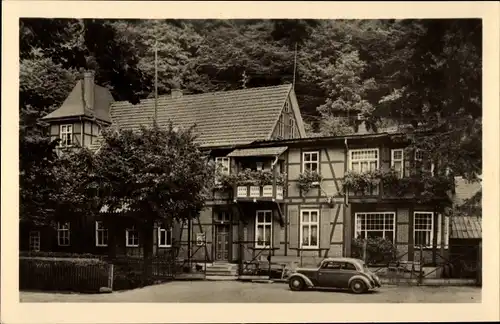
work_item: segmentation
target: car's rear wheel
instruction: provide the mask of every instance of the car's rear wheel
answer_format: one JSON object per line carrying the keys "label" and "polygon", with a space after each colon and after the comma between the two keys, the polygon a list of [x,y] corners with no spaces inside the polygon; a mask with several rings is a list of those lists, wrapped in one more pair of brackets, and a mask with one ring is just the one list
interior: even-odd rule
{"label": "car's rear wheel", "polygon": [[292,291],[299,291],[304,289],[305,285],[303,279],[299,277],[291,277],[289,281],[289,286]]}
{"label": "car's rear wheel", "polygon": [[351,282],[350,287],[350,289],[353,293],[358,294],[364,293],[367,289],[366,284],[360,279],[355,279]]}

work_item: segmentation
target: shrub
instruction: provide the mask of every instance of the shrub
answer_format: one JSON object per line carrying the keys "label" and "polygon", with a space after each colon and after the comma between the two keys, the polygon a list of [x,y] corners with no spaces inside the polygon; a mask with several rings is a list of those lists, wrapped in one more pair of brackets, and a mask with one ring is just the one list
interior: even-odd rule
{"label": "shrub", "polygon": [[[366,250],[366,264],[386,264],[395,259],[397,251],[395,245],[390,241],[386,239],[379,237],[369,237],[366,242],[367,243]],[[352,256],[358,258],[363,259],[363,248],[365,240],[364,238],[359,237],[352,241]]]}

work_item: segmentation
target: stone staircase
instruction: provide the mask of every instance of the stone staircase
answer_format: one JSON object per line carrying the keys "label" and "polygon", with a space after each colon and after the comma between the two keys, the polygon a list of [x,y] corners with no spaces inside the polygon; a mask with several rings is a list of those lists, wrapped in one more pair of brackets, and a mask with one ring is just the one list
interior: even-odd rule
{"label": "stone staircase", "polygon": [[238,265],[229,263],[214,263],[212,264],[207,264],[206,271],[206,279],[221,280],[236,280],[238,275]]}

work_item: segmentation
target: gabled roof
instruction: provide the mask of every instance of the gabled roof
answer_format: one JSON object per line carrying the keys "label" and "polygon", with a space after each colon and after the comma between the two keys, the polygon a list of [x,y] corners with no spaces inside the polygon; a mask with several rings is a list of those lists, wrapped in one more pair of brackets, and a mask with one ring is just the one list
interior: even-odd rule
{"label": "gabled roof", "polygon": [[109,106],[113,101],[113,97],[108,89],[94,84],[94,107],[93,111],[86,108],[83,99],[83,81],[79,80],[63,103],[59,108],[42,118],[43,120],[47,120],[71,117],[76,117],[83,116],[91,118],[95,118],[110,123],[111,119],[109,113]]}
{"label": "gabled roof", "polygon": [[463,204],[478,194],[478,193],[482,188],[481,178],[479,181],[469,181],[461,177],[455,177],[455,194],[453,200],[454,204],[458,206]]}
{"label": "gabled roof", "polygon": [[[224,91],[200,94],[184,95],[179,98],[173,98],[169,96],[162,96],[158,98],[157,117],[157,123],[161,126],[166,126],[171,120],[175,127],[186,128],[196,125],[194,132],[198,135],[197,142],[202,146],[233,146],[270,138],[286,101],[292,90],[292,84],[276,86],[253,88],[229,91]],[[122,129],[138,129],[142,125],[150,125],[154,116],[154,99],[146,99],[135,105],[122,101],[111,104],[111,120]],[[298,124],[303,128],[301,114],[294,113]]]}

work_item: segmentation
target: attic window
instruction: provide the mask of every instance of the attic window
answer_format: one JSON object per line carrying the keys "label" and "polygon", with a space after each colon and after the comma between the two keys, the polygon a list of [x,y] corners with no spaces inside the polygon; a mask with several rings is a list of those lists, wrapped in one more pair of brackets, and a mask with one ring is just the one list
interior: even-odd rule
{"label": "attic window", "polygon": [[60,140],[61,138],[60,146],[66,147],[72,145],[72,134],[73,136],[72,129],[72,125],[70,124],[66,125],[60,125]]}

